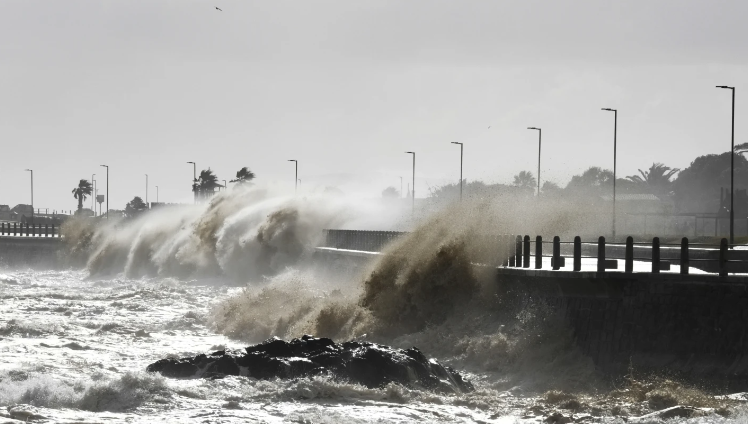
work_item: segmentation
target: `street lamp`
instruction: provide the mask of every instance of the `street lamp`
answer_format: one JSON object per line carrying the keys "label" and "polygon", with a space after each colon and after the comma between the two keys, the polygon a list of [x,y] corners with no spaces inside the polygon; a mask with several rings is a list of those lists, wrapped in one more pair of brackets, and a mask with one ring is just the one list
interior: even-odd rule
{"label": "street lamp", "polygon": [[34,221],[34,208],[33,189],[33,170],[29,169],[24,170],[30,172],[31,180],[31,209],[32,207],[31,214],[31,223],[33,227]]}
{"label": "street lamp", "polygon": [[613,241],[615,241],[616,229],[616,178],[617,156],[617,110],[609,108],[602,108],[603,111],[610,111],[614,112],[614,158],[613,181],[613,212],[612,231],[612,235]]}
{"label": "street lamp", "polygon": [[532,127],[528,127],[529,130],[535,130],[539,131],[539,138],[538,159],[538,176],[537,180],[538,188],[538,198],[540,195],[540,184],[541,180],[540,175],[540,166],[541,150],[542,136],[542,132],[541,128]]}
{"label": "street lamp", "polygon": [[451,142],[451,144],[461,145],[460,146],[461,151],[460,166],[460,201],[462,201],[463,193],[463,146],[464,148],[463,143],[459,142]]}
{"label": "street lamp", "polygon": [[412,197],[412,214],[414,213],[415,191],[415,167],[416,153],[411,151],[405,152],[407,154],[412,154],[413,163],[412,166],[412,189],[411,193]]}
{"label": "street lamp", "polygon": [[298,187],[298,161],[296,160],[287,160],[295,163],[295,193],[297,193]]}
{"label": "street lamp", "polygon": [[196,205],[197,201],[197,187],[196,168],[196,163],[191,161],[186,163],[191,164],[193,164],[193,184],[194,202]]}
{"label": "street lamp", "polygon": [[[92,196],[92,210],[95,218],[96,215],[95,202],[95,194]],[[96,190],[95,187],[95,175],[97,174],[92,174],[92,177],[91,182],[94,192],[94,194]]]}
{"label": "street lamp", "polygon": [[729,89],[732,91],[732,123],[731,146],[731,176],[730,199],[730,241],[731,249],[734,242],[734,155],[735,116],[735,87],[725,86],[716,86],[716,88]]}
{"label": "street lamp", "polygon": [[105,167],[107,170],[107,175],[106,194],[107,214],[107,221],[109,218],[109,203],[108,205],[109,199],[109,191],[108,193],[109,187],[109,166],[107,165],[100,165],[101,167]]}

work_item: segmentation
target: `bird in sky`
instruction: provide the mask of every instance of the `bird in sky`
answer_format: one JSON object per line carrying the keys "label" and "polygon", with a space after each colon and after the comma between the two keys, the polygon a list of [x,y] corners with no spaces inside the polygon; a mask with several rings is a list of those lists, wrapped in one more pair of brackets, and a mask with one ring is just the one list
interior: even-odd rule
{"label": "bird in sky", "polygon": [[223,10],[218,7],[215,7],[217,10],[221,11]]}
{"label": "bird in sky", "polygon": [[488,126],[488,129],[492,128],[490,127],[492,126]]}

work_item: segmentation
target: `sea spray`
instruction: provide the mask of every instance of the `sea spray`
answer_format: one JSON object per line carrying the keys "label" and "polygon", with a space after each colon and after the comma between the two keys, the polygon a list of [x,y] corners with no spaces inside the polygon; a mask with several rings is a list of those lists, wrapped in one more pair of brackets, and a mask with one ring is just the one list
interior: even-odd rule
{"label": "sea spray", "polygon": [[226,277],[229,281],[261,283],[265,276],[271,276],[283,271],[286,267],[298,265],[310,258],[314,248],[321,241],[322,229],[339,227],[357,222],[379,220],[382,226],[389,226],[397,217],[397,210],[388,210],[379,202],[352,202],[342,198],[320,195],[298,198],[274,195],[261,188],[251,187],[218,193],[207,204],[158,207],[132,219],[93,220],[73,217],[63,228],[70,264],[74,265],[84,261],[92,277],[103,277],[123,274],[131,279],[146,276],[172,276],[185,279],[199,277]]}

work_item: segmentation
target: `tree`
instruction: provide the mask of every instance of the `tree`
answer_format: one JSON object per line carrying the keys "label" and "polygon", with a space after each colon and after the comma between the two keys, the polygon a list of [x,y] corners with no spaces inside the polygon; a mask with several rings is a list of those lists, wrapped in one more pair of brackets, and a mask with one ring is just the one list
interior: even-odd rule
{"label": "tree", "polygon": [[127,218],[132,218],[138,215],[144,211],[148,209],[148,208],[144,201],[138,195],[129,202],[126,205],[124,213]]}
{"label": "tree", "polygon": [[93,190],[91,183],[87,180],[81,179],[77,187],[72,190],[72,193],[78,201],[78,206],[77,213],[80,214],[83,208],[83,202],[85,201],[86,197],[91,195]]}
{"label": "tree", "polygon": [[237,183],[240,185],[251,182],[255,178],[255,174],[246,167],[242,167],[236,174],[236,179],[229,181],[233,183]]}
{"label": "tree", "polygon": [[542,184],[541,191],[544,195],[557,195],[561,193],[562,191],[561,187],[557,184],[551,181],[546,181]]}
{"label": "tree", "polygon": [[[681,212],[713,213],[717,212],[720,206],[720,192],[722,188],[730,189],[731,153],[729,151],[718,155],[711,154],[698,157],[686,168],[679,173],[672,186],[673,195],[677,209]],[[748,188],[748,160],[742,155],[735,155],[734,159],[735,165],[735,190]],[[736,214],[745,208],[737,203]]]}
{"label": "tree", "polygon": [[383,190],[382,195],[383,198],[400,198],[400,192],[394,187],[390,186]]}
{"label": "tree", "polygon": [[639,169],[640,175],[629,176],[625,177],[637,185],[645,187],[653,194],[660,196],[665,196],[672,193],[672,187],[673,183],[670,179],[681,170],[677,169],[673,169],[661,163],[653,163],[653,165],[646,171]]}
{"label": "tree", "polygon": [[207,170],[202,170],[194,186],[197,191],[198,197],[203,199],[208,198],[215,192],[215,188],[222,187],[222,185],[218,183],[218,178],[209,167]]}
{"label": "tree", "polygon": [[520,173],[514,176],[513,184],[518,187],[524,191],[525,190],[532,192],[537,185],[537,181],[533,175],[530,171],[521,171]]}

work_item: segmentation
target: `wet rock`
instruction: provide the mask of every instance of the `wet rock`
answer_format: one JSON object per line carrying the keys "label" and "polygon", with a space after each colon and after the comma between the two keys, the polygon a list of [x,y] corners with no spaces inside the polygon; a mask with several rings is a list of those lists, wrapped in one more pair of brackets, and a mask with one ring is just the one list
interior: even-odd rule
{"label": "wet rock", "polygon": [[329,375],[340,380],[363,385],[370,388],[382,387],[390,383],[398,383],[408,387],[450,392],[468,392],[473,390],[473,386],[454,370],[428,358],[416,348],[404,350],[367,342],[351,341],[338,344],[328,338],[317,338],[307,335],[289,342],[276,338],[246,348],[243,354],[220,350],[207,355],[203,354],[191,358],[171,359],[162,359],[148,366],[146,371],[159,373],[167,377],[178,378],[214,378],[221,375],[238,375],[261,379],[292,379],[323,375]]}
{"label": "wet rock", "polygon": [[696,417],[706,415],[709,411],[705,409],[679,405],[657,411],[653,413],[638,417],[633,417],[628,420],[633,423],[640,422],[648,422],[654,419],[688,418]]}

